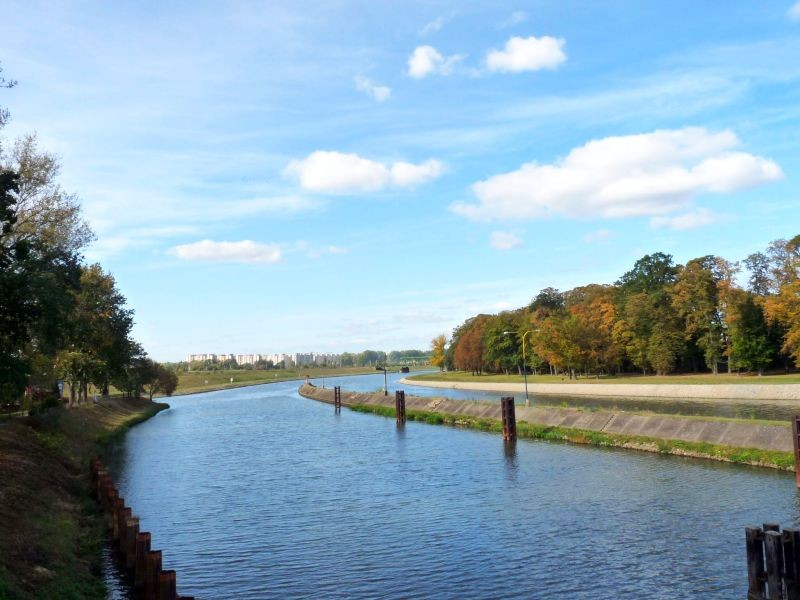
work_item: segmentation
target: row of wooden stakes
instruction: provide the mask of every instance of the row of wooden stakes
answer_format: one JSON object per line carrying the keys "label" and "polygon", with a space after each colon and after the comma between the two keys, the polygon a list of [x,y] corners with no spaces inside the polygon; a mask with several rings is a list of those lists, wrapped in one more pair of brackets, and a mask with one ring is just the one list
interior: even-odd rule
{"label": "row of wooden stakes", "polygon": [[113,543],[119,551],[120,564],[132,577],[135,593],[145,600],[193,600],[193,597],[177,596],[176,575],[175,570],[162,570],[162,550],[151,550],[151,533],[139,531],[139,518],[132,515],[132,509],[126,506],[102,462],[96,457],[89,461],[94,494],[106,513]]}

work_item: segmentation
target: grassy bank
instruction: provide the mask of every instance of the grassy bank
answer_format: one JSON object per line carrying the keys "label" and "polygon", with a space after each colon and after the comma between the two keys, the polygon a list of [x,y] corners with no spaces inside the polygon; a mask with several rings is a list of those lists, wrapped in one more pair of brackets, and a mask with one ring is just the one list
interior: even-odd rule
{"label": "grassy bank", "polygon": [[[641,436],[634,436],[533,424],[521,420],[517,424],[517,434],[519,438],[535,439],[633,449],[665,454],[705,458],[727,462],[760,466],[794,471],[794,458],[791,452],[770,451],[751,448],[737,448],[702,442],[694,442],[675,440],[666,440]],[[441,424],[498,433],[502,433],[502,423],[497,419],[484,418],[408,409],[406,415],[408,420],[425,422],[429,424]],[[374,414],[394,418],[396,414],[393,407],[368,404],[358,404],[351,407],[354,411]]]}
{"label": "grassy bank", "polygon": [[351,367],[333,368],[313,367],[303,368],[296,369],[256,370],[193,371],[179,374],[178,388],[174,395],[188,394],[232,388],[249,386],[291,380],[302,380],[307,376],[313,379],[353,375],[373,374],[377,373],[373,367]]}
{"label": "grassy bank", "polygon": [[[589,385],[606,383],[621,384],[683,384],[687,385],[748,384],[800,384],[800,372],[790,374],[769,374],[764,376],[727,374],[678,374],[665,376],[628,374],[581,377],[577,380],[571,380],[565,376],[537,375],[528,375],[528,384],[546,383],[583,384]],[[451,371],[409,376],[408,380],[421,381],[436,381],[474,383],[524,383],[524,378],[520,375],[487,374],[477,375],[462,371]]]}
{"label": "grassy bank", "polygon": [[88,459],[94,454],[101,454],[106,445],[135,424],[150,417],[168,405],[139,400],[115,399],[70,410],[56,407],[37,415],[0,424],[0,599],[56,598],[63,599],[103,599],[106,593],[100,570],[100,553],[106,533],[101,514],[89,494]]}

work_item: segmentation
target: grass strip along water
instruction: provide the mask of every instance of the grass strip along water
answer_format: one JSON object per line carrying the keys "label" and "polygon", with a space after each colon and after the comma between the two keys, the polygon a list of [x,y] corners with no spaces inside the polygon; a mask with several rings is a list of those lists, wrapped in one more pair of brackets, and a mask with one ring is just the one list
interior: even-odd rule
{"label": "grass strip along water", "polygon": [[[750,447],[742,447],[699,440],[685,440],[647,435],[638,435],[531,422],[520,420],[518,415],[517,426],[518,438],[535,439],[631,449],[673,455],[709,459],[726,462],[773,468],[790,471],[794,470],[794,457],[792,451]],[[407,407],[406,418],[411,421],[423,422],[434,425],[446,425],[496,433],[502,433],[501,419],[491,416],[480,416],[465,413],[469,411],[481,413],[491,412],[488,403],[470,402],[464,401],[458,413],[422,408]],[[360,394],[345,392],[343,396],[343,405],[355,411],[395,418],[394,398],[389,399],[382,394]],[[333,402],[333,391],[305,385],[300,388],[300,395],[325,402]],[[780,435],[791,435],[789,428],[753,422],[732,424],[738,427],[771,428]],[[450,407],[454,401],[406,396],[408,401],[436,406],[445,403]],[[725,423],[721,420],[692,418],[685,421],[716,423]],[[602,418],[598,421],[609,423],[613,415],[607,419]],[[682,418],[671,415],[666,418],[673,420]],[[550,409],[536,409],[547,414]],[[567,409],[552,409],[562,413]],[[654,415],[661,420],[665,415]]]}
{"label": "grass strip along water", "polygon": [[90,476],[87,467],[90,455],[102,454],[109,444],[123,435],[132,426],[151,417],[169,405],[141,400],[112,399],[71,409],[55,406],[25,418],[6,421],[0,427],[0,600],[36,598],[83,599],[102,599],[107,596],[101,570],[101,551],[107,534],[104,517],[89,494]]}

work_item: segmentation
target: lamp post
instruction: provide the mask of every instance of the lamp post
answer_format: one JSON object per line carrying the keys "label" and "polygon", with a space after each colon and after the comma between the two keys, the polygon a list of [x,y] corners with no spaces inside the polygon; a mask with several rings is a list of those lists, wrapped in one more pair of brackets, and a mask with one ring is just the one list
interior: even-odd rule
{"label": "lamp post", "polygon": [[[525,340],[526,336],[537,330],[526,330],[522,335],[523,366],[523,370],[525,389],[525,402],[526,406],[530,406],[530,402],[528,389],[527,368],[525,345]],[[502,334],[507,335],[515,334],[519,335],[518,332],[510,331],[506,331]]]}

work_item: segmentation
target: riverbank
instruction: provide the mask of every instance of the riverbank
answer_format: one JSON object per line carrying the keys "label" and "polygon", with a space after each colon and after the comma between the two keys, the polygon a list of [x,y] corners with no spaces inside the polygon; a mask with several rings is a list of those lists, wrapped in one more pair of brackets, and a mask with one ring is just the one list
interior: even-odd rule
{"label": "riverbank", "polygon": [[[795,469],[790,426],[716,418],[685,417],[670,415],[640,415],[616,412],[517,406],[516,412],[518,436],[625,448],[668,454],[688,456],[788,470]],[[502,428],[499,403],[464,401],[405,395],[408,419],[500,432]],[[378,393],[358,393],[342,391],[342,404],[353,409],[394,417],[394,398]],[[333,404],[334,391],[305,384],[298,391],[305,397]]]}
{"label": "riverbank", "polygon": [[100,564],[102,545],[106,536],[105,524],[99,510],[89,494],[89,457],[102,452],[107,445],[134,425],[167,408],[167,404],[138,400],[114,398],[68,410],[60,407],[51,408],[41,414],[5,422],[0,427],[0,599],[54,598],[65,599],[104,599],[106,594]]}
{"label": "riverbank", "polygon": [[313,367],[308,369],[284,370],[270,370],[266,371],[258,370],[206,371],[193,371],[179,374],[178,388],[172,396],[190,395],[227,389],[248,387],[265,384],[289,381],[300,381],[305,380],[307,376],[311,379],[324,379],[347,376],[371,374],[377,373],[373,367],[353,367],[331,368]]}
{"label": "riverbank", "polygon": [[[581,383],[528,383],[528,390],[530,394],[573,396],[602,396],[652,398],[687,399],[760,400],[773,400],[797,403],[800,411],[800,384],[792,383],[755,384],[751,383],[731,384],[680,384],[658,383],[649,384],[635,383],[597,383],[591,380]],[[438,381],[426,375],[400,379],[398,383],[406,385],[480,391],[492,391],[524,394],[526,384],[497,381],[482,382],[476,381]]]}

